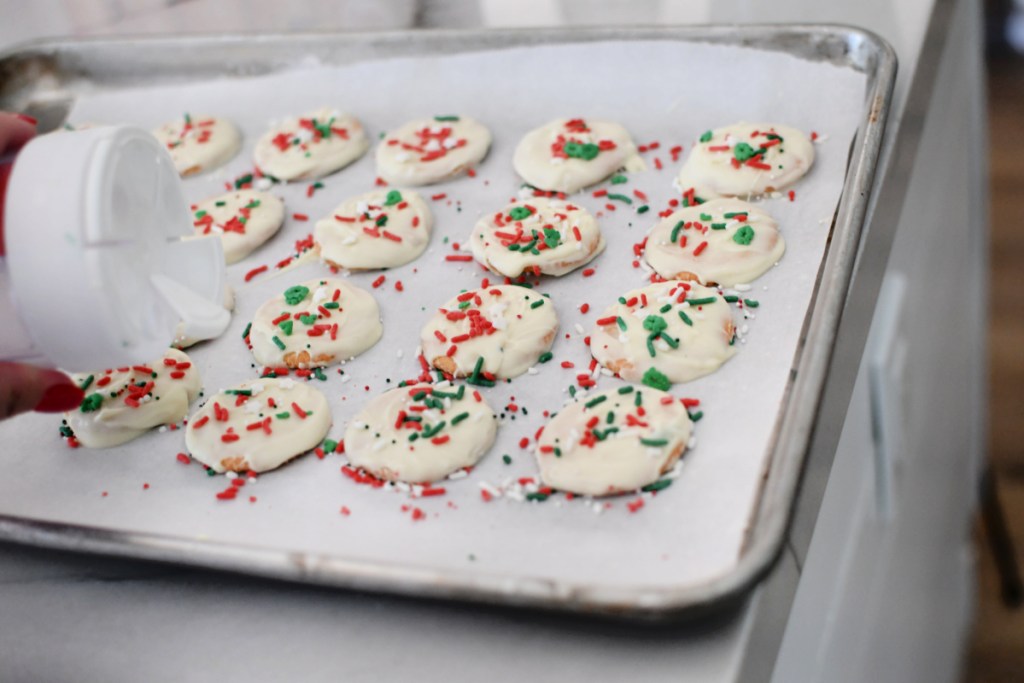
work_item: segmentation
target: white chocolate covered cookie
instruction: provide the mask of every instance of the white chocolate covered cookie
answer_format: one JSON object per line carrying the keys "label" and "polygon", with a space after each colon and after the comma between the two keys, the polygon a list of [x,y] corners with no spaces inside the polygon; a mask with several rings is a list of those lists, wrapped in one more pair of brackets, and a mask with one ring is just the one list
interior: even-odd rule
{"label": "white chocolate covered cookie", "polygon": [[305,383],[298,383],[288,378],[265,378],[246,382],[213,395],[190,419],[185,434],[186,446],[193,458],[215,471],[264,472],[275,469],[296,457],[314,448],[325,439],[332,422],[329,406],[323,394]]}
{"label": "white chocolate covered cookie", "polygon": [[241,137],[236,127],[228,120],[210,116],[191,115],[186,112],[182,119],[164,124],[153,132],[155,137],[166,146],[178,171],[181,176],[189,176],[220,167],[232,159],[241,147]]}
{"label": "white chocolate covered cookie", "polygon": [[756,196],[780,190],[794,183],[809,171],[815,156],[813,145],[806,135],[791,127],[774,124],[760,123],[754,124],[740,123],[704,132],[691,151],[680,171],[677,182],[681,190],[695,189],[697,195],[706,199],[723,196],[738,197]]}
{"label": "white chocolate covered cookie", "polygon": [[429,207],[417,192],[406,190],[380,190],[350,198],[336,208],[331,214],[316,223],[314,236],[324,262],[337,267],[359,270],[396,267],[412,261],[421,255],[429,242],[433,221]]}
{"label": "white chocolate covered cookie", "polygon": [[583,495],[600,496],[633,491],[652,484],[681,457],[690,439],[692,426],[686,407],[670,394],[648,387],[623,387],[589,395],[567,405],[545,426],[537,445],[536,456],[543,483],[559,490]]}
{"label": "white chocolate covered cookie", "polygon": [[493,272],[508,277],[518,277],[524,272],[557,276],[564,275],[589,262],[604,250],[605,242],[597,223],[591,214],[584,209],[569,202],[535,197],[528,202],[511,204],[501,211],[482,217],[473,229],[470,242],[474,258]]}
{"label": "white chocolate covered cookie", "polygon": [[447,381],[435,384],[422,384],[393,389],[373,398],[353,419],[347,427],[344,438],[346,454],[352,464],[369,472],[379,479],[404,481],[410,483],[427,483],[441,479],[458,470],[475,465],[493,444],[497,430],[496,415],[479,393],[459,384],[458,389]]}
{"label": "white chocolate covered cookie", "polygon": [[309,180],[320,178],[338,171],[361,157],[368,149],[369,143],[361,123],[354,117],[330,108],[324,107],[298,118],[290,117],[264,134],[257,142],[254,153],[255,164],[264,174],[283,181]]}
{"label": "white chocolate covered cookie", "polygon": [[697,284],[680,281],[669,281],[652,284],[626,293],[597,320],[590,344],[591,353],[600,363],[628,381],[639,382],[661,389],[667,389],[670,383],[686,382],[713,372],[735,354],[733,343],[735,329],[730,306],[717,291]]}
{"label": "white chocolate covered cookie", "polygon": [[232,264],[246,257],[278,231],[284,220],[285,211],[283,201],[268,193],[245,189],[226,193],[200,202],[192,207],[194,228],[197,236],[215,234],[221,238],[226,263]]}
{"label": "white chocolate covered cookie", "polygon": [[265,303],[255,312],[248,335],[254,357],[260,365],[268,367],[309,368],[344,362],[372,347],[382,336],[379,305],[370,293],[342,279],[312,280],[290,287]]}
{"label": "white chocolate covered cookie", "polygon": [[575,118],[571,119],[558,119],[527,133],[515,149],[513,164],[516,171],[528,184],[543,190],[571,193],[604,180],[618,170],[639,171],[646,168],[629,134],[624,127],[616,123]]}
{"label": "white chocolate covered cookie", "polygon": [[86,396],[79,408],[65,414],[65,419],[77,439],[86,447],[105,448],[131,441],[153,428],[182,420],[187,416],[190,402],[198,396],[201,387],[199,373],[187,355],[175,349],[169,349],[161,359],[149,365],[106,370],[101,372],[74,375],[73,380],[86,390]]}
{"label": "white chocolate covered cookie", "polygon": [[714,284],[726,287],[751,282],[769,270],[782,256],[785,250],[785,242],[780,233],[776,221],[764,211],[739,199],[715,199],[700,205],[677,210],[653,227],[647,238],[644,258],[661,277],[668,279],[695,280],[707,285]]}
{"label": "white chocolate covered cookie", "polygon": [[485,126],[470,118],[463,116],[436,116],[431,119],[422,119],[409,122],[390,132],[380,142],[376,150],[377,175],[390,184],[401,186],[417,186],[433,184],[455,177],[477,164],[487,155],[491,142],[491,134]]}
{"label": "white chocolate covered cookie", "polygon": [[467,291],[450,300],[434,315],[421,332],[421,341],[424,357],[435,367],[455,377],[468,377],[471,383],[490,385],[497,379],[513,378],[526,372],[552,346],[559,320],[552,304],[546,297],[526,288],[512,285],[503,285]]}

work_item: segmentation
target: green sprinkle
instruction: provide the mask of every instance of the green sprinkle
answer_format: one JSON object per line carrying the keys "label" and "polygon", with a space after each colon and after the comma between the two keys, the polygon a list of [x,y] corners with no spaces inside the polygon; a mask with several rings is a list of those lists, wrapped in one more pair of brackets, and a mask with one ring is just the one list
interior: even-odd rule
{"label": "green sprinkle", "polygon": [[288,304],[294,306],[302,302],[309,295],[309,288],[302,285],[297,285],[287,289],[284,294],[285,299]]}
{"label": "green sprinkle", "polygon": [[518,206],[512,208],[509,213],[509,216],[512,220],[519,221],[523,220],[529,217],[532,213],[530,209],[524,206]]}
{"label": "green sprinkle", "polygon": [[664,318],[660,316],[651,314],[646,317],[643,322],[644,329],[657,335],[666,329],[668,325]]}
{"label": "green sprinkle", "polygon": [[576,386],[572,385],[571,384],[568,388],[568,392],[571,398],[574,398],[577,392]]}
{"label": "green sprinkle", "polygon": [[628,385],[618,388],[618,394],[623,395],[628,394],[634,391],[634,387]]}
{"label": "green sprinkle", "polygon": [[403,200],[401,193],[397,190],[391,190],[387,193],[384,204],[386,206],[392,206],[399,203]]}
{"label": "green sprinkle", "polygon": [[716,230],[721,230],[726,228],[726,223],[711,223],[710,225],[711,229]]}
{"label": "green sprinkle", "polygon": [[234,184],[235,189],[240,189],[245,185],[251,183],[253,180],[253,176],[251,173],[243,176],[237,179]]}
{"label": "green sprinkle", "polygon": [[723,298],[725,302],[730,303],[735,303],[739,301],[739,297],[736,295],[724,295]]}
{"label": "green sprinkle", "polygon": [[579,143],[568,141],[563,144],[563,151],[569,158],[577,158],[589,161],[595,158],[600,152],[598,145],[591,143]]}
{"label": "green sprinkle", "polygon": [[337,447],[337,441],[330,439],[326,439],[323,443],[323,450],[329,453],[334,452]]}
{"label": "green sprinkle", "polygon": [[678,237],[680,232],[684,227],[686,221],[679,221],[672,230],[670,237],[670,243],[674,243],[678,241]]}
{"label": "green sprinkle", "polygon": [[544,241],[548,248],[555,248],[561,243],[561,236],[558,230],[546,227],[543,229],[544,235]]}
{"label": "green sprinkle", "polygon": [[59,429],[61,436],[67,438],[71,437],[74,435],[73,431],[70,427],[66,425],[62,425]]}
{"label": "green sprinkle", "polygon": [[434,120],[440,122],[456,122],[460,120],[458,116],[454,115],[442,115],[438,116],[434,116]]}
{"label": "green sprinkle", "polygon": [[654,447],[659,447],[667,445],[669,443],[667,439],[657,439],[641,438],[640,443],[645,446]]}
{"label": "green sprinkle", "polygon": [[692,326],[693,324],[692,320],[686,315],[686,313],[680,310],[678,313],[681,320],[688,326]]}
{"label": "green sprinkle", "polygon": [[477,379],[482,369],[484,360],[481,355],[476,361],[471,375],[471,379]]}
{"label": "green sprinkle", "polygon": [[672,483],[672,479],[661,479],[645,486],[641,490],[645,492],[653,492],[662,490],[669,487]]}
{"label": "green sprinkle", "polygon": [[614,176],[610,180],[611,184],[616,185],[625,183],[629,180],[625,175],[619,174]]}
{"label": "green sprinkle", "polygon": [[317,378],[318,380],[322,381],[326,381],[327,379],[326,375],[323,373],[323,369],[321,367],[317,367],[313,369],[313,376]]}
{"label": "green sprinkle", "polygon": [[729,219],[734,218],[738,216],[746,216],[748,213],[740,211],[741,212],[730,212],[723,214],[723,218]]}
{"label": "green sprinkle", "polygon": [[711,297],[697,298],[699,299],[686,300],[687,304],[692,307],[696,306],[700,306],[710,304],[716,301],[716,296],[709,296]]}
{"label": "green sprinkle", "polygon": [[592,399],[585,404],[585,408],[591,408],[607,400],[607,395],[601,395]]}
{"label": "green sprinkle", "polygon": [[649,205],[641,205],[636,210],[638,214],[642,214],[646,213],[649,209]]}
{"label": "green sprinkle", "polygon": [[388,216],[383,214],[375,220],[375,226],[382,227],[386,225],[388,221]]}
{"label": "green sprinkle", "polygon": [[279,323],[279,326],[287,337],[293,334],[293,320],[289,319],[288,320],[284,320]]}
{"label": "green sprinkle", "polygon": [[464,412],[454,416],[451,420],[451,424],[454,426],[469,417],[469,412]]}
{"label": "green sprinkle", "polygon": [[621,295],[618,299],[618,301],[620,304],[625,305],[627,304],[627,300],[622,296]]}
{"label": "green sprinkle", "polygon": [[200,219],[206,216],[208,212],[204,210],[201,210],[195,213],[195,219]]}
{"label": "green sprinkle", "polygon": [[324,308],[333,310],[340,308],[340,302],[336,301],[330,301],[322,304]]}
{"label": "green sprinkle", "polygon": [[699,216],[700,220],[706,222],[713,220],[713,216],[709,214],[701,213]]}
{"label": "green sprinkle", "polygon": [[419,433],[417,432],[413,432],[409,435],[408,440],[409,442],[413,442],[419,438]]}
{"label": "green sprinkle", "polygon": [[750,299],[744,299],[744,306],[751,308],[757,308],[759,305],[759,301]]}
{"label": "green sprinkle", "polygon": [[611,193],[607,195],[607,199],[612,200],[620,201],[631,205],[633,202],[631,198],[625,195],[619,194]]}
{"label": "green sprinkle", "polygon": [[225,206],[227,202],[225,201],[216,201],[214,206],[221,207]]}
{"label": "green sprinkle", "polygon": [[642,405],[642,393],[641,391],[637,391],[635,395],[634,403],[636,407],[638,407]]}
{"label": "green sprinkle", "polygon": [[286,411],[287,412],[283,412],[275,414],[276,419],[290,419],[291,415],[291,413]]}
{"label": "green sprinkle", "polygon": [[713,137],[713,133],[710,129],[700,136],[699,141],[702,143],[706,143],[711,141]]}
{"label": "green sprinkle", "polygon": [[738,142],[733,148],[733,154],[736,159],[742,163],[755,156],[756,152],[752,146],[744,142]]}
{"label": "green sprinkle", "polygon": [[542,363],[546,363],[550,361],[553,357],[553,352],[547,351],[543,353],[538,357],[538,362]]}
{"label": "green sprinkle", "polygon": [[525,500],[542,502],[548,500],[549,494],[538,492],[533,492],[531,493],[527,493],[525,497],[527,499]]}
{"label": "green sprinkle", "polygon": [[246,326],[242,334],[242,338],[244,339],[248,337],[250,332],[252,323],[250,321]]}
{"label": "green sprinkle", "polygon": [[80,411],[84,413],[97,411],[101,408],[103,401],[102,395],[95,393],[84,398],[80,406]]}
{"label": "green sprinkle", "polygon": [[626,331],[627,330],[627,326],[625,321],[624,320],[621,316],[617,316],[616,318],[616,322],[620,329],[624,331]]}
{"label": "green sprinkle", "polygon": [[248,389],[228,389],[223,392],[228,395],[243,396],[252,396],[252,390]]}
{"label": "green sprinkle", "polygon": [[261,202],[260,200],[253,200],[243,208],[250,209],[257,208],[260,206]]}
{"label": "green sprinkle", "polygon": [[279,337],[273,335],[272,340],[277,347],[281,350],[285,350],[286,346],[283,341],[278,338]]}
{"label": "green sprinkle", "polygon": [[659,312],[663,314],[671,310],[672,306],[672,304],[666,303],[666,304],[662,306],[659,310]]}
{"label": "green sprinkle", "polygon": [[704,414],[702,410],[689,415],[690,419],[693,423],[700,421]]}
{"label": "green sprinkle", "polygon": [[308,314],[304,315],[300,315],[299,321],[306,325],[312,325],[316,323],[317,317],[315,314]]}
{"label": "green sprinkle", "polygon": [[652,358],[656,356],[656,352],[655,348],[653,344],[653,340],[658,336],[655,332],[647,336],[646,342],[646,346],[649,353]]}
{"label": "green sprinkle", "polygon": [[672,337],[666,334],[662,333],[659,337],[663,340],[673,349],[677,349],[679,347],[679,343],[678,339]]}
{"label": "green sprinkle", "polygon": [[545,301],[542,299],[540,299],[530,304],[530,308],[532,309],[536,309],[543,305],[544,305]]}
{"label": "green sprinkle", "polygon": [[668,377],[656,369],[652,367],[645,372],[642,378],[642,383],[653,388],[665,391],[671,387],[671,382]]}
{"label": "green sprinkle", "polygon": [[502,461],[507,465],[511,465],[512,463],[512,459],[508,454],[504,454],[502,457]]}
{"label": "green sprinkle", "polygon": [[89,386],[93,383],[94,379],[94,375],[91,374],[84,378],[78,387],[84,391],[89,388]]}
{"label": "green sprinkle", "polygon": [[734,233],[732,238],[735,243],[742,245],[749,245],[753,239],[755,233],[752,227],[745,225],[741,227]]}

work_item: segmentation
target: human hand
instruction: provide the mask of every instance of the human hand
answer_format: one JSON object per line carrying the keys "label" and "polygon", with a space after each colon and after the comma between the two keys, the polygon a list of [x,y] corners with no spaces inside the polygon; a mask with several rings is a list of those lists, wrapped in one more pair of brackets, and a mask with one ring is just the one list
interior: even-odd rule
{"label": "human hand", "polygon": [[[16,414],[31,410],[43,412],[60,412],[72,409],[79,405],[84,397],[84,391],[74,384],[69,377],[60,371],[20,364],[0,362],[0,419],[5,419]],[[36,121],[29,116],[0,111],[0,255],[3,255],[3,211],[7,182],[14,155],[36,134]]]}

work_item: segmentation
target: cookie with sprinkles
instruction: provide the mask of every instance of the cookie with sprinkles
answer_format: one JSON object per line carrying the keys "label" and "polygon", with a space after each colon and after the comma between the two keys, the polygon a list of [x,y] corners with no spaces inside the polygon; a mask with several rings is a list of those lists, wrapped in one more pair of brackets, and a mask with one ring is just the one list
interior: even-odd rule
{"label": "cookie with sprinkles", "polygon": [[283,223],[285,215],[284,202],[269,193],[245,189],[226,193],[203,201],[192,206],[194,230],[197,236],[216,235],[221,239],[226,263],[232,264],[246,257],[276,233]]}
{"label": "cookie with sprinkles", "polygon": [[605,241],[596,220],[588,211],[570,202],[533,197],[529,202],[512,204],[497,212],[479,219],[469,240],[474,258],[494,273],[513,278],[524,274],[562,276],[588,263],[604,250]]}
{"label": "cookie with sprinkles", "polygon": [[370,293],[342,279],[317,279],[294,285],[266,302],[257,310],[249,328],[248,338],[256,362],[265,367],[311,368],[344,362],[362,353],[377,343],[382,335],[379,305]]}
{"label": "cookie with sprinkles", "polygon": [[543,483],[556,489],[582,495],[601,496],[628,492],[652,485],[679,460],[689,443],[693,426],[684,403],[667,393],[653,388],[627,386],[578,398],[564,407],[548,422],[538,440],[535,454]]}
{"label": "cookie with sprinkles", "polygon": [[324,262],[335,267],[360,270],[396,267],[414,260],[427,248],[433,224],[431,211],[421,196],[414,191],[393,189],[376,191],[350,198],[334,209],[332,213],[316,223],[314,236]]}
{"label": "cookie with sprinkles", "polygon": [[199,372],[185,353],[170,348],[162,358],[152,364],[132,366],[73,376],[74,381],[85,390],[86,396],[79,408],[64,414],[67,425],[81,444],[93,448],[111,447],[133,440],[153,428],[183,420],[187,416],[190,403],[198,396],[201,386]]}
{"label": "cookie with sprinkles", "polygon": [[275,469],[300,455],[313,449],[324,440],[333,422],[327,401],[321,392],[304,383],[298,383],[288,378],[264,378],[243,383],[215,394],[191,417],[185,432],[186,447],[194,459],[217,472],[264,472]]}
{"label": "cookie with sprinkles", "polygon": [[766,212],[740,199],[722,198],[676,211],[654,226],[647,237],[644,258],[661,277],[668,279],[694,280],[704,284],[728,287],[751,282],[762,275],[780,260],[785,250],[785,242],[778,229],[778,223]]}
{"label": "cookie with sprinkles", "polygon": [[641,171],[646,168],[627,130],[618,123],[573,118],[554,120],[526,134],[516,148],[513,160],[515,171],[530,185],[543,190],[572,193],[606,179],[618,170]]}
{"label": "cookie with sprinkles", "polygon": [[491,386],[496,380],[513,378],[524,373],[537,362],[539,357],[550,350],[558,327],[558,318],[553,305],[547,298],[527,288],[511,285],[503,285],[463,292],[448,302],[437,311],[420,333],[423,356],[436,368],[454,377],[465,377],[472,384]]}
{"label": "cookie with sprinkles", "polygon": [[735,354],[734,341],[735,329],[730,306],[716,290],[698,284],[681,281],[667,281],[653,284],[626,293],[598,319],[591,337],[590,352],[600,364],[628,381],[640,382],[665,391],[672,383],[686,382],[713,372]]}
{"label": "cookie with sprinkles", "polygon": [[233,123],[225,119],[212,116],[202,116],[185,113],[182,119],[165,123],[152,133],[167,148],[178,172],[183,177],[197,174],[220,167],[232,159],[240,149],[241,143],[240,133]]}
{"label": "cookie with sprinkles", "polygon": [[391,390],[375,397],[349,423],[344,436],[345,450],[351,464],[367,471],[379,479],[412,483],[425,483],[437,481],[458,470],[475,465],[494,443],[497,431],[497,417],[480,393],[463,385],[456,387],[447,381],[434,384],[420,384]]}
{"label": "cookie with sprinkles", "polygon": [[388,133],[379,143],[376,153],[377,175],[389,184],[401,186],[421,186],[441,182],[460,175],[481,162],[487,154],[492,140],[491,133],[485,126],[471,118],[459,115],[440,115],[432,118],[411,121]]}
{"label": "cookie with sprinkles", "polygon": [[361,157],[368,150],[369,142],[361,123],[353,116],[325,106],[300,117],[291,117],[267,131],[257,142],[254,152],[254,162],[263,174],[284,181],[312,180],[329,175],[347,166]]}
{"label": "cookie with sprinkles", "polygon": [[679,188],[695,188],[698,195],[706,198],[723,197],[749,197],[771,193],[792,185],[809,171],[815,158],[813,145],[807,136],[799,130],[784,125],[761,123],[740,123],[704,132],[690,152],[679,173],[677,181]]}

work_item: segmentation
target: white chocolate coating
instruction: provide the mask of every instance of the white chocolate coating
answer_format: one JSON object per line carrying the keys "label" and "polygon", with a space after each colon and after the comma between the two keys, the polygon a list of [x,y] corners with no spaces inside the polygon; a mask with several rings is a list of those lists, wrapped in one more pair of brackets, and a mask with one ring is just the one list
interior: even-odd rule
{"label": "white chocolate coating", "polygon": [[184,177],[200,173],[220,167],[232,159],[241,147],[241,137],[236,127],[228,120],[211,116],[191,115],[187,114],[181,119],[164,124],[152,132],[158,141],[166,146],[180,175]]}
{"label": "white chocolate coating", "polygon": [[331,426],[332,418],[327,401],[322,393],[306,384],[286,378],[264,378],[241,383],[234,388],[214,394],[190,419],[185,432],[186,447],[194,459],[219,473],[226,471],[245,472],[251,470],[259,473],[275,469],[301,454],[314,448],[324,440]]}
{"label": "white chocolate coating", "polygon": [[452,120],[422,119],[409,122],[390,132],[380,142],[376,151],[377,175],[390,184],[400,186],[419,186],[437,183],[458,175],[482,161],[489,149],[492,139],[489,130],[482,124],[468,117],[439,117]]}
{"label": "white chocolate coating", "polygon": [[[569,202],[539,198],[534,198],[526,202],[509,205],[501,211],[482,217],[473,229],[470,242],[474,258],[496,274],[516,278],[526,271],[554,276],[564,275],[594,259],[605,247],[604,239],[596,221],[588,211]],[[528,211],[529,215],[518,220],[515,218]]]}
{"label": "white chocolate coating", "polygon": [[378,304],[370,293],[342,279],[325,278],[305,282],[291,287],[264,303],[255,313],[250,330],[249,339],[254,357],[260,365],[269,367],[310,368],[344,362],[372,347],[383,334]]}
{"label": "white chocolate coating", "polygon": [[226,193],[197,203],[192,209],[195,234],[199,236],[214,234],[221,238],[226,264],[232,264],[246,257],[278,231],[284,221],[285,209],[283,201],[268,193],[245,189]]}
{"label": "white chocolate coating", "polygon": [[513,164],[516,171],[526,182],[542,190],[572,193],[603,180],[622,168],[631,171],[644,170],[645,164],[638,155],[636,147],[626,129],[617,123],[577,119],[558,119],[526,133],[514,152]]}
{"label": "white chocolate coating", "polygon": [[[175,330],[174,338],[172,342],[172,348],[185,349],[207,339],[205,338],[195,338],[187,335],[187,328],[184,322],[179,322]],[[230,312],[234,310],[235,304],[235,291],[230,285],[224,285],[223,305],[226,310]]]}
{"label": "white chocolate coating", "polygon": [[332,213],[316,223],[314,236],[324,262],[337,267],[358,270],[397,267],[418,258],[427,247],[433,225],[433,219],[429,207],[419,194],[412,190],[377,190],[350,198],[334,209]]}
{"label": "white chocolate coating", "polygon": [[[736,353],[732,343],[735,331],[731,310],[717,290],[681,281],[669,281],[649,285],[627,293],[622,297],[627,303],[618,302],[605,311],[598,319],[591,337],[591,354],[604,366],[630,382],[641,382],[651,368],[667,377],[671,383],[686,382],[711,373]],[[712,302],[694,306],[688,302],[714,298]],[[626,326],[624,331],[614,318],[620,318]],[[661,338],[651,338],[652,333],[661,330]],[[665,337],[677,343],[676,349]],[[687,324],[680,312],[692,323]],[[665,312],[660,311],[664,306],[670,306]]]}
{"label": "white chocolate coating", "polygon": [[644,258],[662,278],[695,280],[703,284],[715,284],[725,287],[751,282],[765,273],[781,258],[785,250],[785,241],[779,232],[777,222],[766,212],[742,200],[725,198],[712,200],[700,205],[677,210],[653,227],[647,238]]}
{"label": "white chocolate coating", "polygon": [[480,372],[488,380],[487,374],[500,379],[513,378],[524,373],[537,362],[540,355],[551,348],[559,323],[553,304],[544,297],[529,289],[512,285],[500,285],[484,289],[470,290],[450,300],[434,315],[421,332],[421,341],[424,357],[435,367],[457,377],[471,377],[481,358]]}
{"label": "white chocolate coating", "polygon": [[[627,388],[631,393],[620,394],[617,388],[589,395],[566,406],[545,426],[535,452],[543,484],[557,489],[582,495],[601,496],[633,491],[653,483],[680,458],[690,439],[693,424],[684,405],[669,394],[649,387]],[[613,415],[612,422],[606,421],[609,413]],[[635,403],[639,394],[640,406]]]}
{"label": "white chocolate coating", "polygon": [[[479,393],[462,384],[457,388],[447,381],[432,385],[423,384],[394,389],[373,398],[348,425],[344,437],[346,454],[352,464],[369,472],[379,479],[421,483],[437,481],[460,469],[475,465],[493,444],[497,431],[496,415]],[[444,396],[435,398],[434,391]]]}
{"label": "white chocolate coating", "polygon": [[[706,199],[724,196],[749,197],[780,190],[791,185],[807,173],[813,164],[815,153],[811,141],[800,131],[784,125],[761,123],[739,123],[706,132],[695,145],[681,168],[677,181],[682,192],[693,187],[697,196]],[[747,155],[761,151],[752,158]]]}
{"label": "white chocolate coating", "polygon": [[355,117],[324,106],[301,117],[285,119],[281,124],[270,129],[257,142],[254,152],[254,162],[263,174],[285,181],[311,180],[323,177],[338,171],[361,157],[368,149],[369,143],[362,125]]}
{"label": "white chocolate coating", "polygon": [[81,387],[91,375],[82,407],[65,413],[65,419],[82,445],[93,448],[105,448],[131,441],[153,428],[182,420],[187,416],[190,402],[198,396],[201,386],[199,372],[185,353],[169,348],[162,358],[147,366],[140,366],[72,376]]}

